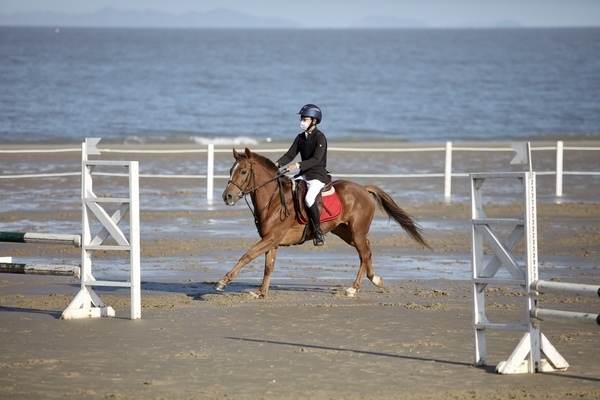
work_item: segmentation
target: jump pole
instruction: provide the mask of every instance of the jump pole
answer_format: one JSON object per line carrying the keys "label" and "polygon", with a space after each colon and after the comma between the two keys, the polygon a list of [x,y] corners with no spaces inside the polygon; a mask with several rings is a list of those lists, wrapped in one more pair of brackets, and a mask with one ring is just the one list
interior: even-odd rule
{"label": "jump pole", "polygon": [[583,323],[590,323],[600,325],[600,314],[596,314],[570,311],[547,309],[539,308],[533,308],[530,313],[531,313],[531,317],[537,319],[541,321],[551,320],[555,321],[572,320]]}
{"label": "jump pole", "polygon": [[568,294],[578,296],[596,297],[596,298],[600,297],[600,286],[594,285],[563,282],[556,282],[540,280],[531,283],[530,287],[531,291],[540,294],[551,293]]}
{"label": "jump pole", "polygon": [[34,274],[35,275],[49,275],[72,276],[80,278],[80,266],[62,265],[30,264],[6,262],[0,262],[0,273]]}
{"label": "jump pole", "polygon": [[56,234],[36,233],[8,232],[0,232],[0,242],[29,243],[51,244],[64,245],[72,245],[76,247],[81,247],[81,236],[79,235]]}
{"label": "jump pole", "polygon": [[[62,275],[80,277],[80,267],[69,265],[28,264],[24,263],[13,263],[12,257],[0,257],[0,273],[14,273],[44,275]],[[72,245],[76,247],[81,247],[81,235],[34,233],[10,232],[0,232],[0,242],[25,243],[51,244],[58,245]]]}
{"label": "jump pole", "polygon": [[[600,285],[580,284],[564,282],[556,282],[539,280],[531,283],[530,288],[530,295],[538,298],[543,294],[560,294],[573,295],[579,297],[585,297],[600,298]],[[569,320],[584,323],[590,323],[600,325],[600,314],[549,309],[537,307],[530,309],[530,317],[540,321],[552,320],[554,321]]]}

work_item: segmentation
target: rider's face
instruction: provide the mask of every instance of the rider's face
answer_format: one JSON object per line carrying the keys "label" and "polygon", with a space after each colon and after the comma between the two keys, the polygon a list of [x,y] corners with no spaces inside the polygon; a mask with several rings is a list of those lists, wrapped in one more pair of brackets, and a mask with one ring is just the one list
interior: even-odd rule
{"label": "rider's face", "polygon": [[312,120],[312,118],[310,117],[300,117],[300,126],[303,131],[306,131],[310,127]]}

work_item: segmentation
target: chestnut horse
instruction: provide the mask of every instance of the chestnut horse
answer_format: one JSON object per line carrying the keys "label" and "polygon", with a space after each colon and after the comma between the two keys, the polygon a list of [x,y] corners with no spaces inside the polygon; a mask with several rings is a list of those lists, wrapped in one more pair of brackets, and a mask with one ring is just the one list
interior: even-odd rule
{"label": "chestnut horse", "polygon": [[[298,222],[295,213],[291,180],[288,176],[282,175],[274,163],[267,158],[252,152],[246,148],[244,153],[239,153],[233,148],[234,163],[230,170],[230,178],[222,196],[225,203],[231,206],[249,194],[253,207],[253,212],[260,239],[214,287],[217,291],[224,291],[228,283],[233,280],[242,267],[260,255],[265,253],[265,264],[263,280],[259,291],[252,294],[256,297],[267,297],[272,270],[273,271],[278,247],[298,244],[302,241],[305,225]],[[389,217],[395,221],[418,243],[426,248],[431,249],[421,235],[421,229],[410,215],[401,209],[389,195],[380,188],[370,185],[364,186],[345,180],[337,180],[332,183],[342,203],[342,211],[338,217],[330,221],[320,223],[324,233],[332,232],[358,251],[360,259],[360,266],[353,287],[346,289],[346,295],[353,296],[359,290],[365,273],[371,282],[381,289],[384,280],[374,274],[372,263],[372,255],[367,235],[374,216],[376,203]]]}

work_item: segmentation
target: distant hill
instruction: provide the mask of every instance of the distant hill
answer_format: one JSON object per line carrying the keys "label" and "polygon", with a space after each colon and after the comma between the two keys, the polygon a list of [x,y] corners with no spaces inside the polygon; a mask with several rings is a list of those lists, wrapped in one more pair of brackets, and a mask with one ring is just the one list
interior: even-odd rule
{"label": "distant hill", "polygon": [[[390,29],[429,28],[428,24],[423,21],[413,19],[393,17],[389,16],[371,15],[354,22],[350,27],[353,28],[376,29]],[[483,29],[490,28],[520,28],[524,27],[517,21],[509,20],[500,20],[493,24],[478,22],[468,22],[455,26],[455,28],[479,28]]]}
{"label": "distant hill", "polygon": [[394,17],[384,16],[371,15],[359,20],[354,22],[351,27],[354,28],[426,28],[428,27],[426,23],[422,21],[411,19],[398,18]]}
{"label": "distant hill", "polygon": [[58,27],[139,27],[174,28],[297,28],[301,27],[297,22],[285,19],[260,17],[224,8],[219,8],[206,12],[188,12],[181,14],[174,14],[151,10],[122,11],[109,8],[104,8],[93,13],[81,14],[72,14],[48,12],[33,12],[6,14],[0,13],[0,25],[7,26],[35,26]]}
{"label": "distant hill", "polygon": [[[304,28],[298,22],[287,19],[262,17],[225,8],[216,8],[206,12],[189,12],[177,14],[152,10],[138,10],[124,11],[111,8],[104,8],[92,13],[74,14],[50,12],[0,13],[0,26],[21,26],[58,28],[63,27],[108,27],[153,28]],[[428,24],[420,20],[378,15],[371,15],[351,23],[347,28],[364,29],[390,29],[429,28]],[[491,25],[478,22],[467,22],[455,27],[460,28],[518,28],[522,26],[518,21],[504,20]]]}

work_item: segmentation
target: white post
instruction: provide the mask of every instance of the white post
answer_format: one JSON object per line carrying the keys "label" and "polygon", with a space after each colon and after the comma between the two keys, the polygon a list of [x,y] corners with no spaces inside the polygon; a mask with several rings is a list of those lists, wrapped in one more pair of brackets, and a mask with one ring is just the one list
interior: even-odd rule
{"label": "white post", "polygon": [[[524,182],[525,200],[525,230],[526,266],[527,270],[525,290],[526,294],[527,309],[530,310],[538,306],[538,301],[530,292],[530,287],[531,283],[538,280],[538,263],[537,218],[536,174],[531,171],[531,161],[530,164],[530,172],[526,174],[526,178]],[[529,346],[528,371],[529,373],[541,372],[541,357],[542,353],[541,332],[539,325],[531,320],[531,316],[528,312],[526,316],[530,343]],[[530,147],[528,142],[528,151],[530,151]]]}
{"label": "white post", "polygon": [[556,160],[556,197],[562,197],[563,191],[563,151],[564,147],[563,145],[563,141],[557,141]]}
{"label": "white post", "polygon": [[[484,292],[485,286],[473,283],[472,287],[473,301],[473,325],[475,332],[474,338],[475,342],[474,364],[478,366],[482,366],[487,364],[486,345],[486,333],[485,329],[478,329],[479,324],[484,324],[488,322],[485,312],[485,296]],[[472,235],[471,234],[472,243],[472,282],[476,282],[484,268],[483,247],[483,236],[477,231],[476,227],[473,223],[471,227]],[[481,188],[486,178],[475,179],[471,177],[471,221],[483,218],[482,199],[482,193]]]}
{"label": "white post", "polygon": [[445,167],[445,175],[444,196],[446,201],[449,201],[451,197],[451,189],[452,167],[452,142],[447,141],[446,144]]}
{"label": "white post", "polygon": [[212,206],[213,201],[213,197],[214,175],[214,144],[210,143],[209,142],[207,152],[207,203]]}
{"label": "white post", "polygon": [[130,249],[129,253],[130,257],[131,311],[131,319],[141,319],[141,258],[140,253],[141,249],[140,242],[140,228],[139,205],[139,163],[136,161],[131,161],[129,168],[129,188],[130,198],[129,207],[130,229],[129,239],[130,245]]}

